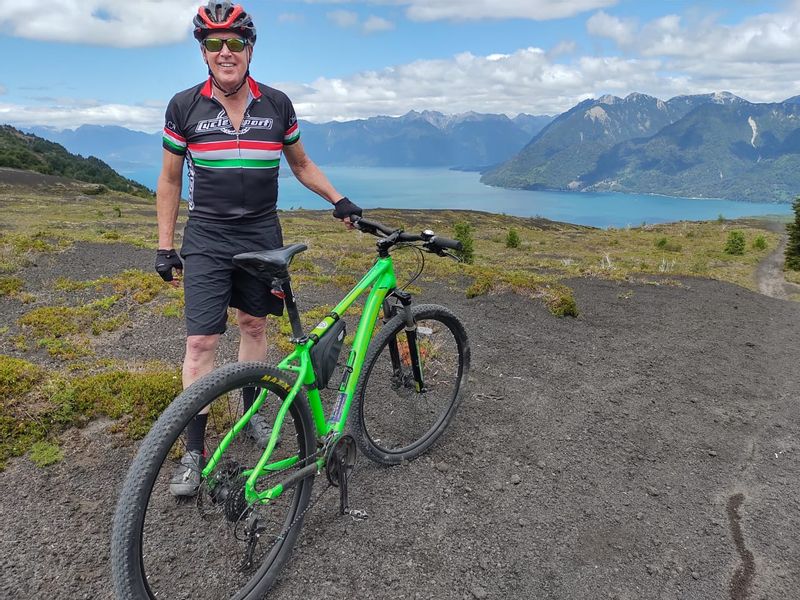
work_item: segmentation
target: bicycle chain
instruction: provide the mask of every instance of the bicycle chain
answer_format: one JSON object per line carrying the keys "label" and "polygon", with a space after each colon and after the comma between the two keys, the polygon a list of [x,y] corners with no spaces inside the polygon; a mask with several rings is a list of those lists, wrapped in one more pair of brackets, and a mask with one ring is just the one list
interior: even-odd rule
{"label": "bicycle chain", "polygon": [[[311,499],[305,509],[293,519],[291,523],[283,528],[275,537],[273,542],[266,550],[264,554],[269,554],[278,542],[282,542],[291,530],[311,509],[319,500],[326,491],[333,486],[329,483],[315,498]],[[275,471],[264,477],[266,482],[287,470],[303,468],[307,466],[317,459],[320,455],[327,453],[333,442],[333,435],[330,435],[320,446],[315,452],[304,459],[302,465],[291,465],[279,470]],[[252,556],[253,550],[252,543],[248,542],[248,547],[245,552],[245,558],[243,562],[240,566],[240,570],[244,571],[252,566]],[[235,533],[235,530],[242,521],[245,516],[249,517],[258,510],[251,505],[242,513],[234,527],[234,536],[238,539]],[[250,538],[258,532],[256,530],[247,534],[247,529],[245,534]],[[249,526],[245,524],[246,528]]]}

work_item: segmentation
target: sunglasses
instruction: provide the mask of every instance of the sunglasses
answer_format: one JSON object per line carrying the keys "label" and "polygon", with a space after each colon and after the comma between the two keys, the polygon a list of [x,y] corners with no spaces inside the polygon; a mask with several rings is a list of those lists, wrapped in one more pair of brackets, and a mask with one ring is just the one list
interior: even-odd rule
{"label": "sunglasses", "polygon": [[223,45],[226,45],[231,52],[237,53],[242,52],[249,42],[247,40],[240,38],[230,38],[226,39],[214,38],[206,38],[201,42],[207,51],[212,52],[218,52],[222,50]]}

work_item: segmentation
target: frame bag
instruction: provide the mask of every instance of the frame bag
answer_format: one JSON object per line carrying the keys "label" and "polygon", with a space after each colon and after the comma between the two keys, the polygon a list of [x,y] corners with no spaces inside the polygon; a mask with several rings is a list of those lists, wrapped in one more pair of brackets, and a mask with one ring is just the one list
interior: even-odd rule
{"label": "frame bag", "polygon": [[346,324],[344,320],[337,320],[323,336],[316,345],[313,346],[310,352],[317,385],[320,390],[327,387],[328,382],[336,367],[338,359],[346,334]]}

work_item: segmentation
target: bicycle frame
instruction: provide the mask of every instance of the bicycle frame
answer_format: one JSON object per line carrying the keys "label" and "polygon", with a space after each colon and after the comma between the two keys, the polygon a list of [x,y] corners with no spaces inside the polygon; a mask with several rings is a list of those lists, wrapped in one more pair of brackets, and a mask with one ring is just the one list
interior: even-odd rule
{"label": "bicycle frame", "polygon": [[[297,342],[294,350],[277,365],[278,369],[296,374],[295,383],[289,390],[282,381],[267,376],[269,382],[284,386],[288,393],[277,414],[268,444],[256,466],[243,474],[249,477],[245,484],[245,499],[250,503],[266,503],[280,496],[284,489],[299,480],[320,471],[325,466],[325,457],[321,456],[309,465],[305,465],[284,481],[259,493],[254,488],[259,477],[297,465],[300,459],[294,457],[270,463],[286,414],[303,386],[307,388],[307,398],[318,439],[330,436],[338,437],[344,429],[355,390],[380,311],[386,298],[396,287],[396,278],[391,256],[379,258],[361,280],[309,334]],[[346,364],[334,408],[326,419],[310,356],[311,348],[366,290],[369,290]],[[238,435],[269,395],[265,388],[258,394],[249,410],[235,423],[209,459],[202,473],[204,479],[211,475],[233,439]]]}

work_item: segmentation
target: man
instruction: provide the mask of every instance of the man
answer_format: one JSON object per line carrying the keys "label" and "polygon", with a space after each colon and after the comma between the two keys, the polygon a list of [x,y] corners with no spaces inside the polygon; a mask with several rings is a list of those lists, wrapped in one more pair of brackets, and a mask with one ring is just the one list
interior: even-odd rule
{"label": "man", "polygon": [[[293,105],[284,93],[252,80],[248,72],[256,40],[255,24],[242,7],[225,0],[200,7],[193,21],[194,32],[210,75],[207,81],[175,95],[166,109],[163,143],[163,164],[157,187],[158,248],[155,268],[164,280],[178,286],[183,271],[187,339],[182,378],[184,388],[212,370],[220,335],[225,331],[228,305],[235,308],[240,333],[239,360],[263,360],[266,355],[265,323],[267,314],[282,315],[283,303],[263,284],[243,272],[234,270],[231,259],[237,253],[280,247],[284,244],[276,210],[280,156],[284,155],[298,181],[334,205],[334,216],[349,224],[349,215],[362,213],[359,208],[338,192],[304,151]],[[207,414],[198,414],[187,428],[187,451],[171,482],[170,489],[174,496],[194,496],[198,486]],[[174,231],[179,209],[184,162],[188,165],[189,183],[188,219],[179,258],[174,246]],[[271,431],[262,416],[253,415],[246,433],[263,448]],[[253,402],[253,393],[244,399],[245,411]]]}

